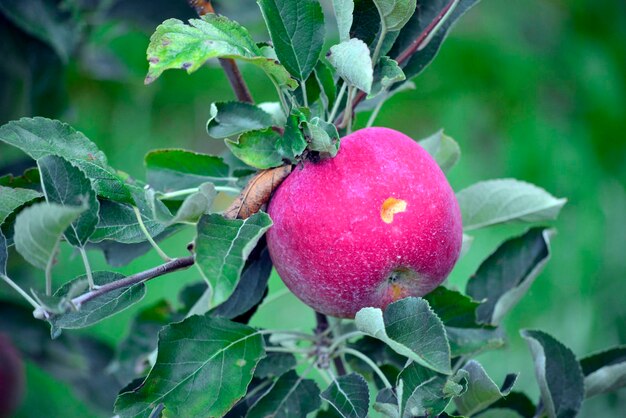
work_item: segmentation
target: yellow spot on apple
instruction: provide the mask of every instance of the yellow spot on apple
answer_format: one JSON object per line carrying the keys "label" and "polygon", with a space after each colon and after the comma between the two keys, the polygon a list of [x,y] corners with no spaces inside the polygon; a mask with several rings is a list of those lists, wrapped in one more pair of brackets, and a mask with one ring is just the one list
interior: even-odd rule
{"label": "yellow spot on apple", "polygon": [[392,300],[395,301],[400,299],[404,296],[404,292],[402,288],[402,287],[397,284],[393,284],[390,286],[391,296]]}
{"label": "yellow spot on apple", "polygon": [[381,218],[384,222],[389,224],[393,222],[394,215],[397,213],[405,212],[407,207],[407,202],[403,200],[390,197],[383,202],[381,209]]}

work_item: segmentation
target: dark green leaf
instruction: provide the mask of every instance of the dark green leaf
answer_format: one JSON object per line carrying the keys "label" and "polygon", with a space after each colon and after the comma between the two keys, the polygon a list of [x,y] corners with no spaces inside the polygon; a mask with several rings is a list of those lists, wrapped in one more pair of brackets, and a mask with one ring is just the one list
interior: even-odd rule
{"label": "dark green leaf", "polygon": [[502,319],[517,303],[524,295],[547,262],[550,256],[549,240],[554,231],[544,228],[532,228],[523,235],[506,241],[491,255],[481,264],[477,271],[470,279],[467,284],[466,293],[476,300],[484,301],[477,309],[478,320],[483,323],[497,325]]}
{"label": "dark green leaf", "polygon": [[420,141],[419,144],[432,156],[443,171],[446,172],[456,164],[460,158],[460,148],[456,141],[450,137],[444,134],[443,130],[441,130],[431,136]]}
{"label": "dark green leaf", "polygon": [[25,170],[21,176],[14,176],[10,173],[0,177],[0,186],[3,186],[13,188],[22,188],[34,190],[38,191],[40,188],[40,178],[38,169],[33,167]]}
{"label": "dark green leaf", "polygon": [[5,276],[7,275],[6,266],[7,268],[8,252],[8,248],[6,239],[0,230],[0,276]]}
{"label": "dark green leaf", "polygon": [[333,7],[337,23],[339,35],[339,40],[342,42],[346,41],[350,39],[350,31],[353,22],[354,0],[333,0]]}
{"label": "dark green leaf", "polygon": [[369,389],[367,383],[363,377],[356,373],[351,373],[345,376],[341,376],[334,380],[328,388],[322,392],[320,396],[331,404],[340,414],[343,418],[363,418],[367,417],[369,408]]}
{"label": "dark green leaf", "polygon": [[46,203],[39,203],[23,210],[16,218],[14,238],[16,249],[28,262],[38,268],[45,269],[49,261],[54,255],[63,232],[86,210],[86,206],[77,207]]}
{"label": "dark green leaf", "polygon": [[386,342],[395,351],[433,370],[446,374],[451,374],[450,355],[450,350],[443,324],[424,299],[409,297],[390,304],[383,313],[380,309],[370,307],[361,309],[356,315],[355,319],[357,328],[367,334]]}
{"label": "dark green leaf", "polygon": [[294,355],[290,353],[278,352],[269,352],[266,357],[260,360],[254,373],[255,377],[260,378],[280,377],[280,376],[296,367],[296,359]]}
{"label": "dark green leaf", "polygon": [[363,40],[367,44],[369,45],[373,43],[379,31],[381,21],[379,13],[373,1],[369,0],[356,0],[353,15],[353,23],[350,32],[350,38],[355,38]]}
{"label": "dark green leaf", "polygon": [[99,203],[90,181],[80,169],[61,157],[50,155],[41,158],[37,161],[42,179],[42,186],[48,202],[71,206],[79,206],[87,203],[87,208],[70,226],[65,233],[65,237],[72,245],[83,247],[95,230],[98,221]]}
{"label": "dark green leaf", "polygon": [[583,373],[585,377],[584,381],[585,387],[585,397],[589,397],[613,391],[626,386],[626,346],[619,346],[608,350],[588,356],[580,360]]}
{"label": "dark green leaf", "polygon": [[254,310],[262,300],[267,291],[267,285],[272,269],[272,263],[265,239],[262,238],[248,257],[242,272],[241,277],[235,289],[229,298],[210,312],[212,316],[234,319],[238,322],[241,322],[239,317]]}
{"label": "dark green leaf", "polygon": [[365,43],[361,40],[354,38],[333,46],[330,49],[330,53],[327,57],[328,61],[335,69],[337,74],[349,84],[369,94],[372,88],[373,76],[372,62],[369,49]]}
{"label": "dark green leaf", "polygon": [[412,361],[398,376],[398,382],[403,381],[402,398],[402,417],[409,418],[422,415],[435,416],[443,411],[449,403],[453,396],[457,396],[462,393],[464,389],[463,380],[466,378],[467,372],[460,372],[451,378],[448,376],[437,373]]}
{"label": "dark green leaf", "polygon": [[331,109],[335,102],[337,92],[333,74],[330,68],[324,61],[319,61],[315,68],[314,73],[320,87],[320,96],[326,109]]}
{"label": "dark green leaf", "polygon": [[222,158],[205,154],[197,153],[180,149],[162,149],[149,152],[144,159],[147,170],[147,180],[151,187],[163,192],[167,192],[197,187],[206,182],[211,182],[217,184],[222,184],[228,181],[229,173],[229,168]]}
{"label": "dark green leaf", "polygon": [[4,187],[5,186],[0,186],[0,225],[15,211],[28,203],[43,196],[42,194],[36,191],[28,189]]}
{"label": "dark green leaf", "polygon": [[499,400],[494,403],[491,408],[493,409],[504,410],[508,409],[514,411],[522,417],[527,418],[531,418],[535,416],[536,407],[528,397],[524,393],[512,391],[506,397]]}
{"label": "dark green leaf", "polygon": [[[87,327],[116,314],[126,309],[139,301],[144,297],[146,291],[144,283],[140,283],[133,285],[108,292],[79,306],[76,306],[77,310],[55,315],[49,319],[53,329],[52,331],[53,335],[57,335],[57,330],[64,329],[77,329]],[[93,272],[94,283],[100,286],[120,280],[125,277],[119,273],[104,271]],[[81,276],[67,283],[55,292],[54,296],[59,297],[63,297],[67,295],[69,291],[75,283],[85,281],[86,276]]]}
{"label": "dark green leaf", "polygon": [[[414,20],[408,23],[405,29],[407,31],[402,31],[391,52],[392,56],[398,56],[393,53],[401,54],[408,44],[418,39],[422,39],[422,44],[428,40],[427,44],[413,54],[403,66],[403,69],[408,79],[412,78],[423,71],[426,67],[435,57],[448,32],[452,26],[462,15],[480,0],[460,0],[453,9],[449,9],[451,2],[442,0],[438,0],[432,3],[433,7],[429,8],[425,8],[421,15],[414,14]],[[424,37],[429,26],[433,25],[434,22],[436,31],[428,33],[428,36]]]}
{"label": "dark green leaf", "polygon": [[282,157],[277,148],[279,142],[281,137],[277,132],[270,128],[267,129],[247,132],[241,135],[237,140],[233,141],[226,139],[225,142],[227,146],[234,155],[248,165],[260,169],[265,169],[279,166],[283,164]]}
{"label": "dark green leaf", "polygon": [[[135,212],[132,206],[103,199],[100,203],[100,219],[95,231],[90,240],[94,242],[100,242],[104,240],[113,240],[122,243],[129,244],[142,242],[146,240],[145,235],[141,229]],[[145,216],[144,211],[141,214],[142,220],[146,228],[153,238],[166,230],[163,224]]]}
{"label": "dark green leaf", "polygon": [[463,219],[464,230],[478,229],[497,224],[516,221],[531,222],[541,222],[555,219],[566,202],[566,199],[557,199],[542,189],[529,183],[511,179],[500,179],[480,182],[458,192],[457,196]]}
{"label": "dark green leaf", "polygon": [[229,298],[239,282],[241,272],[244,266],[245,261],[256,245],[259,239],[272,224],[271,220],[267,214],[260,212],[244,220],[237,219],[233,220],[227,219],[218,214],[205,215],[200,220],[197,227],[197,237],[195,243],[195,256],[197,265],[206,280],[211,284],[213,291],[213,304],[218,305]]}
{"label": "dark green leaf", "polygon": [[454,399],[458,412],[463,415],[471,416],[487,408],[491,405],[509,394],[517,378],[517,374],[509,375],[505,380],[506,386],[501,389],[494,383],[480,364],[474,360],[470,360],[462,369],[468,372],[468,379],[467,389],[464,393]]}
{"label": "dark green leaf", "polygon": [[293,371],[289,371],[281,376],[267,393],[254,404],[247,414],[247,418],[258,418],[270,416],[274,418],[304,417],[309,413],[319,408],[321,403],[319,389],[314,381],[309,379],[305,379],[299,376]]}
{"label": "dark green leaf", "polygon": [[123,393],[117,398],[115,412],[122,417],[148,417],[153,407],[162,402],[168,415],[180,417],[211,416],[222,416],[246,393],[246,389],[252,378],[254,369],[264,353],[262,336],[252,328],[220,318],[212,318],[208,316],[193,316],[181,322],[167,326],[159,333],[158,356],[155,364],[143,384],[135,390]]}
{"label": "dark green leaf", "polygon": [[306,123],[307,119],[304,109],[300,109],[293,107],[286,123],[283,136],[279,138],[276,145],[282,157],[294,163],[297,162],[297,158],[304,152],[308,144],[301,129],[302,124]]}
{"label": "dark green leaf", "polygon": [[125,185],[112,168],[108,166],[106,156],[85,136],[68,125],[57,121],[39,117],[33,118],[23,118],[17,121],[9,122],[0,128],[0,140],[10,145],[17,147],[36,160],[48,155],[56,155],[64,158],[82,170],[91,181],[93,186],[100,196],[110,199],[123,202],[130,202],[130,194]]}
{"label": "dark green leaf", "polygon": [[457,356],[474,354],[488,350],[502,348],[506,342],[506,336],[504,332],[501,328],[492,329],[488,328],[464,328],[446,327],[447,336],[450,344],[452,356]]}
{"label": "dark green leaf", "polygon": [[149,64],[149,69],[145,82],[150,83],[160,76],[164,70],[178,68],[183,69],[190,73],[196,71],[210,58],[234,58],[244,60],[260,67],[278,85],[292,88],[296,87],[295,80],[291,79],[284,67],[271,58],[266,57],[263,52],[252,39],[246,29],[237,23],[223,16],[212,14],[206,14],[200,19],[190,19],[189,25],[177,19],[168,19],[158,26],[151,38],[147,53]]}
{"label": "dark green leaf", "polygon": [[115,376],[107,372],[107,368],[113,356],[113,349],[107,344],[90,336],[66,333],[54,340],[50,339],[49,329],[45,322],[34,318],[32,312],[32,308],[20,306],[4,300],[0,305],[0,333],[9,335],[24,357],[59,381],[69,385],[78,397],[90,405],[97,407],[99,411],[107,416],[110,415],[117,392],[122,388],[123,384],[116,380]]}
{"label": "dark green leaf", "polygon": [[526,340],[532,353],[535,365],[535,373],[541,393],[541,397],[545,410],[550,418],[562,418],[575,417],[579,411],[584,397],[584,388],[583,375],[580,365],[571,350],[551,336],[541,331],[524,330],[520,333]]}
{"label": "dark green leaf", "polygon": [[109,369],[123,382],[129,382],[138,377],[143,376],[149,367],[148,358],[151,353],[157,348],[158,334],[163,327],[174,321],[179,319],[174,313],[169,303],[162,300],[143,309],[137,314],[131,323],[129,331],[124,340],[119,344],[116,356]]}
{"label": "dark green leaf", "polygon": [[[390,388],[384,388],[377,394],[376,401],[373,407],[377,412],[379,412],[385,416],[391,418],[400,418],[398,407],[398,399],[396,393]],[[400,381],[397,390],[399,394],[403,388],[403,383]]]}
{"label": "dark green leaf", "polygon": [[[392,366],[398,370],[398,372],[403,368],[406,363],[406,357],[403,356],[395,352],[394,350],[381,340],[369,336],[365,336],[350,344],[349,346],[361,352],[366,355],[371,359],[379,366]],[[368,370],[368,366],[358,371],[363,374]],[[359,363],[351,362],[351,366],[356,369]]]}
{"label": "dark green leaf", "polygon": [[474,301],[470,298],[457,291],[451,290],[441,286],[423,297],[425,299],[436,314],[446,326],[465,328],[476,328],[480,326],[476,322],[476,310],[480,303]]}
{"label": "dark green leaf", "polygon": [[403,81],[405,80],[405,76],[402,70],[398,65],[396,61],[386,56],[383,56],[375,68],[373,75],[373,83],[371,91],[367,98],[370,98],[375,96],[387,89],[397,82]]}
{"label": "dark green leaf", "polygon": [[314,117],[309,121],[304,124],[305,133],[309,141],[309,150],[319,152],[324,158],[336,156],[340,146],[340,137],[334,124],[326,122],[319,118]]}
{"label": "dark green leaf", "polygon": [[211,137],[220,139],[238,135],[250,131],[271,127],[274,123],[272,116],[261,108],[251,104],[242,102],[217,102],[210,105],[210,117],[207,123],[207,132]]}
{"label": "dark green leaf", "polygon": [[50,0],[32,0],[28,2],[17,0],[3,0],[0,4],[0,10],[15,24],[26,32],[52,47],[63,61],[67,62],[80,39],[81,31],[81,25],[74,19],[69,11],[63,11],[58,2]]}
{"label": "dark green leaf", "polygon": [[373,0],[373,1],[377,8],[381,17],[382,25],[387,31],[396,31],[401,29],[409,20],[413,14],[416,8],[416,0]]}
{"label": "dark green leaf", "polygon": [[291,0],[257,0],[269,31],[278,58],[283,66],[298,80],[305,81],[315,66],[321,53],[324,41],[324,17],[321,5],[317,0],[302,0],[295,2]]}

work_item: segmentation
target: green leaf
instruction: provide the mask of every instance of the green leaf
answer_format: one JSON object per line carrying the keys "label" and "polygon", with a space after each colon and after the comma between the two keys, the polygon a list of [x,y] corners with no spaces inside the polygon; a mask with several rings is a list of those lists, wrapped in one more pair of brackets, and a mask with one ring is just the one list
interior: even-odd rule
{"label": "green leaf", "polygon": [[143,384],[137,389],[120,394],[116,402],[115,411],[121,418],[134,417],[149,417],[153,407],[163,402],[167,416],[187,417],[204,416],[222,416],[246,393],[246,389],[252,378],[254,369],[264,353],[262,336],[252,328],[223,319],[204,316],[193,316],[181,322],[168,325],[159,333],[158,354],[156,362]]}
{"label": "green leaf", "polygon": [[383,24],[387,31],[393,31],[400,30],[409,20],[415,11],[416,7],[416,0],[373,0],[379,12]]}
{"label": "green leaf", "polygon": [[215,156],[179,149],[162,149],[149,152],[144,159],[147,171],[147,181],[154,189],[164,192],[168,192],[197,187],[204,183],[209,182],[216,184],[223,184],[229,181],[229,168],[222,158]]}
{"label": "green leaf", "polygon": [[461,154],[459,145],[454,139],[444,134],[443,129],[428,137],[418,142],[435,160],[442,170],[445,172],[452,168],[459,160]]}
{"label": "green leaf", "polygon": [[492,408],[480,414],[480,418],[523,418],[523,416],[514,411],[509,409],[496,408]]}
{"label": "green leaf", "polygon": [[197,227],[197,236],[195,242],[195,253],[196,263],[203,276],[211,285],[213,289],[213,301],[215,306],[228,299],[236,287],[246,260],[260,238],[271,225],[271,220],[267,214],[260,212],[244,220],[237,219],[233,220],[227,219],[218,214],[205,215],[200,220]]}
{"label": "green leaf", "polygon": [[271,127],[274,123],[272,116],[261,108],[251,104],[242,102],[217,102],[210,105],[210,117],[207,124],[207,131],[210,136],[214,138],[220,139],[238,135],[250,131]]}
{"label": "green leaf", "polygon": [[123,382],[130,382],[137,377],[145,375],[149,366],[148,359],[149,355],[157,348],[158,336],[159,331],[165,326],[178,319],[174,314],[172,308],[168,302],[162,300],[141,310],[132,320],[128,333],[118,346],[115,358],[108,369]]}
{"label": "green leaf", "polygon": [[451,397],[461,394],[464,390],[463,379],[465,379],[467,372],[460,372],[451,378],[448,376],[437,373],[412,361],[398,376],[398,382],[403,382],[402,396],[401,394],[402,416],[405,418],[410,418],[423,415],[432,416],[436,416],[442,412],[450,402]]}
{"label": "green leaf", "polygon": [[48,203],[39,203],[23,210],[16,218],[14,238],[16,249],[26,261],[38,268],[45,269],[49,261],[54,255],[63,232],[88,208],[86,206],[76,207],[64,206]]}
{"label": "green leaf", "polygon": [[340,42],[348,41],[350,38],[350,30],[352,26],[353,20],[354,4],[354,0],[333,0],[333,8],[335,13],[339,34],[339,38]]}
{"label": "green leaf", "polygon": [[[452,27],[454,23],[480,0],[459,0],[454,8],[450,8],[452,2],[439,0],[433,8],[424,8],[426,12],[422,18],[418,13],[414,14],[415,20],[414,26],[411,21],[400,34],[390,53],[393,57],[402,52],[408,45],[416,39],[424,34],[428,34],[424,39],[428,43],[410,57],[403,66],[407,79],[409,79],[421,73],[432,61],[438,52],[447,34]],[[433,23],[436,30],[428,32],[428,28],[432,27]]]}
{"label": "green leaf", "polygon": [[94,188],[100,196],[113,200],[124,202],[130,202],[130,194],[125,185],[112,168],[108,166],[106,156],[85,136],[68,125],[61,122],[39,117],[33,118],[23,118],[17,121],[11,121],[0,128],[0,140],[10,145],[17,147],[36,160],[49,155],[54,155],[62,157],[81,169],[92,182]]}
{"label": "green leaf", "polygon": [[384,55],[379,61],[373,72],[373,83],[371,91],[367,98],[374,97],[390,87],[397,82],[404,81],[405,77],[404,73],[396,61]]}
{"label": "green leaf", "polygon": [[320,87],[320,96],[324,105],[325,109],[331,109],[335,103],[337,91],[333,73],[325,61],[319,61],[314,70],[314,74]]}
{"label": "green leaf", "polygon": [[566,199],[557,199],[542,189],[532,184],[512,179],[500,179],[480,182],[458,192],[457,197],[463,219],[464,230],[471,230],[502,223],[515,221],[532,222],[541,222],[555,219],[566,202]]}
{"label": "green leaf", "polygon": [[505,384],[501,390],[487,374],[483,367],[479,363],[474,360],[470,360],[462,369],[468,372],[468,379],[467,391],[454,399],[458,412],[462,415],[471,416],[487,408],[500,399],[507,396],[510,392],[517,378],[517,374],[508,375],[505,379]]}
{"label": "green leaf", "polygon": [[581,367],[584,375],[585,397],[591,397],[597,395],[611,392],[626,386],[626,346],[618,346],[605,351],[588,356],[580,360]]}
{"label": "green leaf", "polygon": [[242,322],[243,316],[250,315],[254,312],[266,294],[268,281],[272,270],[272,263],[266,241],[262,238],[248,257],[244,267],[239,281],[234,291],[227,300],[211,310],[211,315],[217,317],[223,317],[229,319],[235,319],[239,322]]}
{"label": "green leaf", "polygon": [[364,42],[359,39],[354,38],[335,45],[330,48],[330,52],[327,58],[329,62],[335,69],[338,75],[350,85],[355,87],[369,94],[372,88],[373,78],[373,71],[369,48]]}
{"label": "green leaf", "polygon": [[32,167],[25,170],[22,175],[18,176],[14,176],[10,173],[0,177],[0,186],[3,186],[13,188],[23,188],[27,189],[36,190],[40,188],[40,179],[39,172],[37,168]]}
{"label": "green leaf", "polygon": [[36,191],[28,189],[14,188],[0,186],[0,225],[15,211],[30,202],[43,196],[42,194]]}
{"label": "green leaf", "polygon": [[320,396],[331,404],[339,413],[343,418],[363,418],[367,417],[369,408],[369,389],[366,380],[360,375],[356,373],[351,373],[345,376],[341,376],[334,380],[328,388],[322,392]]}
{"label": "green leaf", "polygon": [[356,315],[355,319],[356,325],[359,330],[388,344],[393,350],[426,367],[441,373],[451,374],[450,355],[450,350],[443,324],[424,299],[409,297],[390,304],[383,313],[380,309],[370,307],[361,309]]}
{"label": "green leaf", "polygon": [[295,2],[291,0],[257,0],[269,31],[276,53],[281,64],[296,78],[301,81],[305,81],[317,63],[324,43],[324,17],[321,5],[317,0],[302,0]]}
{"label": "green leaf", "polygon": [[19,0],[3,0],[0,4],[0,11],[15,24],[29,34],[52,47],[65,64],[66,64],[80,39],[82,26],[69,11],[64,9],[58,2],[49,0],[32,0],[27,3]]}
{"label": "green leaf", "polygon": [[477,271],[469,280],[467,284],[466,293],[475,300],[484,302],[477,309],[478,320],[482,323],[498,325],[508,312],[515,306],[528,290],[546,264],[550,257],[549,241],[555,231],[539,227],[530,229],[523,235],[506,241],[480,265]]}
{"label": "green leaf", "polygon": [[319,388],[313,380],[300,377],[293,371],[289,371],[281,376],[274,384],[269,391],[254,404],[245,417],[249,418],[274,417],[274,418],[305,417],[309,413],[318,409],[321,405]]}
{"label": "green leaf", "polygon": [[535,365],[535,373],[541,393],[541,397],[545,410],[550,418],[562,418],[575,417],[579,411],[584,397],[584,388],[583,375],[580,365],[571,350],[551,336],[541,331],[529,330],[522,330],[521,334],[526,340],[532,353]]}
{"label": "green leaf", "polygon": [[209,213],[209,211],[217,194],[215,187],[212,183],[204,183],[199,186],[198,191],[188,196],[184,201],[174,217],[166,223],[170,225],[178,223],[185,223],[196,224],[202,215]]}
{"label": "green leaf", "polygon": [[[385,416],[391,418],[400,418],[398,407],[398,398],[394,392],[391,388],[384,388],[377,395],[375,404],[373,405],[373,409]],[[400,381],[396,389],[399,394],[402,395],[403,389],[403,383],[404,382]]]}
{"label": "green leaf", "polygon": [[[536,407],[533,403],[524,393],[520,392],[512,391],[504,398],[500,399],[493,404],[491,406],[490,410],[495,410],[500,412],[508,410],[511,411],[515,411],[516,416],[526,418],[533,418],[535,415]],[[498,418],[498,414],[497,416],[492,416],[492,418]]]}
{"label": "green leaf", "polygon": [[279,152],[283,158],[288,160],[293,163],[297,162],[299,157],[304,151],[308,145],[301,128],[307,121],[307,116],[305,113],[306,109],[300,109],[293,107],[289,116],[287,119],[282,137],[279,137],[276,146]]}
{"label": "green leaf", "polygon": [[[56,330],[65,329],[75,329],[84,328],[99,322],[124,310],[138,302],[143,298],[146,292],[144,283],[138,283],[133,285],[108,292],[76,307],[77,311],[71,311],[61,314],[52,316],[49,320],[53,328],[52,335],[58,335]],[[104,285],[124,279],[124,276],[116,272],[104,271],[93,272],[94,283],[98,286]],[[55,297],[65,297],[75,284],[86,280],[86,276],[80,276],[64,285],[54,293]]]}
{"label": "green leaf", "polygon": [[332,157],[336,156],[340,146],[340,139],[337,129],[334,124],[326,122],[319,118],[315,117],[309,121],[304,123],[304,128],[309,144],[308,148],[312,151],[316,151],[320,153],[323,158]]}
{"label": "green leaf", "polygon": [[279,352],[268,352],[266,356],[260,360],[254,373],[254,377],[262,379],[265,378],[278,377],[295,368],[297,364],[295,356],[291,353]]}
{"label": "green leaf", "polygon": [[435,290],[424,296],[424,298],[429,304],[431,308],[440,319],[446,326],[465,328],[475,328],[480,327],[477,323],[476,311],[480,303],[474,301],[470,298],[457,291],[451,290],[439,285]]}
{"label": "green leaf", "polygon": [[482,352],[487,350],[498,349],[504,347],[506,342],[506,336],[503,330],[500,328],[493,329],[489,328],[459,328],[447,326],[446,331],[450,346],[452,356],[470,355]]}
{"label": "green leaf", "polygon": [[41,158],[37,161],[42,180],[42,186],[48,202],[69,206],[79,206],[87,203],[87,208],[70,226],[65,233],[66,239],[74,246],[84,247],[94,231],[98,222],[99,204],[90,181],[80,169],[61,157],[50,155]]}
{"label": "green leaf", "polygon": [[261,169],[265,169],[279,166],[283,164],[282,157],[277,148],[281,136],[271,128],[267,129],[247,132],[243,134],[235,141],[228,139],[225,140],[226,145],[234,155],[248,165]]}
{"label": "green leaf", "polygon": [[[147,239],[140,227],[135,212],[131,206],[106,200],[100,201],[100,218],[95,231],[90,240],[93,242],[100,242],[104,240],[113,240],[118,242],[127,244],[143,242]],[[142,220],[146,228],[152,237],[157,236],[165,230],[165,226],[161,223],[153,219],[149,218],[141,211]]]}
{"label": "green leaf", "polygon": [[145,80],[146,84],[151,83],[167,69],[185,69],[189,74],[200,68],[209,58],[232,58],[244,60],[260,67],[278,85],[288,87],[292,89],[296,87],[295,80],[291,79],[285,68],[273,59],[264,56],[263,52],[252,39],[246,29],[237,23],[219,15],[207,14],[200,19],[190,19],[188,25],[178,19],[168,19],[158,26],[151,38],[147,51],[149,70]]}

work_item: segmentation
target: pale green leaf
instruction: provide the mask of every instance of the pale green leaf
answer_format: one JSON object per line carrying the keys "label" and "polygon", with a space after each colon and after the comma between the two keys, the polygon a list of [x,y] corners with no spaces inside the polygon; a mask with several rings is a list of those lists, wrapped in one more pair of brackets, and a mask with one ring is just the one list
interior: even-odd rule
{"label": "pale green leaf", "polygon": [[495,402],[509,394],[517,378],[516,374],[507,376],[504,387],[500,389],[487,374],[482,365],[474,360],[471,360],[461,368],[468,373],[468,379],[467,390],[462,394],[454,399],[458,412],[462,415],[471,416],[487,408]]}
{"label": "pale green leaf", "polygon": [[195,242],[195,253],[196,263],[203,276],[211,285],[213,289],[213,301],[215,306],[228,299],[236,287],[246,260],[259,239],[272,224],[271,220],[267,214],[260,212],[244,220],[237,219],[233,220],[225,218],[218,214],[211,214],[203,216],[200,220],[197,227],[197,236]]}
{"label": "pale green leaf", "polygon": [[584,375],[585,397],[591,397],[600,394],[608,393],[617,390],[626,386],[626,346],[620,346],[588,356],[580,360],[581,367]]}
{"label": "pale green leaf", "polygon": [[541,222],[555,219],[566,202],[566,199],[557,199],[544,190],[532,184],[512,179],[500,179],[480,182],[458,192],[457,197],[463,219],[464,230],[471,230],[502,223],[515,221],[532,222]]}
{"label": "pale green leaf", "polygon": [[334,124],[326,122],[319,118],[315,117],[309,121],[304,123],[305,133],[309,142],[308,148],[312,151],[318,151],[324,158],[336,156],[340,146],[340,139],[337,129]]}
{"label": "pale green leaf", "polygon": [[321,397],[330,403],[338,412],[343,418],[363,418],[367,417],[369,408],[369,389],[366,380],[360,375],[356,373],[349,373],[351,374],[339,377],[332,382],[328,388],[321,393]]}
{"label": "pale green leaf", "polygon": [[361,40],[354,38],[347,41],[335,45],[330,48],[330,53],[327,57],[330,64],[335,68],[337,74],[349,84],[367,93],[371,92],[373,80],[373,74],[372,63],[368,46]]}
{"label": "pale green leaf", "polygon": [[188,223],[195,224],[199,220],[201,216],[209,212],[213,202],[217,194],[215,187],[212,183],[203,183],[198,189],[198,191],[190,195],[185,199],[175,215],[167,224],[172,225],[178,223]]}
{"label": "pale green leaf", "polygon": [[0,225],[15,211],[30,202],[43,196],[42,194],[36,191],[28,189],[5,187],[0,185]]}
{"label": "pale green leaf", "polygon": [[268,417],[277,418],[306,417],[308,413],[317,410],[321,404],[319,388],[313,380],[300,377],[293,371],[289,371],[280,377],[274,384],[268,392],[263,395],[248,411],[247,418],[263,418]]}
{"label": "pale green leaf", "polygon": [[[104,240],[112,240],[126,244],[140,243],[146,240],[145,235],[140,226],[135,212],[131,206],[106,200],[100,202],[100,218],[95,231],[89,241],[96,242],[100,242]],[[147,230],[152,237],[157,236],[165,230],[165,225],[153,219],[145,213],[149,211],[141,211],[142,220]]]}
{"label": "pale green leaf", "polygon": [[388,344],[393,350],[426,367],[441,373],[451,374],[450,355],[450,350],[443,324],[424,299],[409,297],[390,304],[385,310],[384,314],[379,308],[364,308],[357,312],[355,319],[356,325],[359,330]]}
{"label": "pale green leaf", "polygon": [[54,155],[64,158],[82,170],[91,181],[94,188],[100,196],[110,199],[125,202],[131,202],[130,194],[124,183],[112,168],[108,164],[106,157],[88,138],[68,125],[61,122],[40,117],[24,118],[10,122],[0,128],[0,140],[10,145],[17,147],[36,160],[49,155]]}
{"label": "pale green leaf", "polygon": [[64,232],[88,207],[63,206],[51,203],[39,203],[23,210],[16,218],[14,240],[17,251],[30,263],[38,268],[45,269],[49,261],[53,257],[59,241]]}
{"label": "pale green leaf", "polygon": [[432,156],[443,171],[446,172],[456,164],[460,158],[461,153],[458,143],[450,137],[444,134],[442,129],[429,137],[419,141],[419,144]]}
{"label": "pale green leaf", "polygon": [[65,233],[65,237],[72,245],[84,247],[95,230],[99,217],[99,203],[90,181],[80,169],[61,157],[51,155],[40,158],[37,162],[42,180],[42,186],[48,202],[69,206],[79,206],[87,203],[87,208],[70,226]]}
{"label": "pale green leaf", "polygon": [[333,6],[338,27],[339,34],[339,38],[340,42],[349,40],[350,36],[350,30],[352,26],[353,20],[354,4],[354,0],[333,0]]}
{"label": "pale green leaf", "polygon": [[405,80],[405,76],[404,73],[396,61],[384,55],[379,61],[374,70],[373,75],[373,84],[370,92],[367,97],[371,98],[386,90],[394,84]]}
{"label": "pale green leaf", "polygon": [[383,25],[387,31],[396,31],[401,29],[409,20],[415,11],[416,5],[416,0],[373,0],[379,12]]}
{"label": "pale green leaf", "polygon": [[265,169],[278,166],[283,164],[282,156],[277,149],[281,136],[271,128],[262,130],[250,131],[243,134],[235,141],[228,139],[225,140],[226,145],[234,155],[248,165],[261,169]]}
{"label": "pale green leaf", "polygon": [[262,336],[252,328],[220,318],[212,318],[208,316],[192,316],[181,322],[168,325],[159,333],[158,352],[156,362],[143,384],[137,389],[121,393],[115,404],[115,412],[122,418],[148,418],[154,406],[163,402],[167,416],[178,417],[222,416],[244,395],[253,375],[254,369],[264,353]]}

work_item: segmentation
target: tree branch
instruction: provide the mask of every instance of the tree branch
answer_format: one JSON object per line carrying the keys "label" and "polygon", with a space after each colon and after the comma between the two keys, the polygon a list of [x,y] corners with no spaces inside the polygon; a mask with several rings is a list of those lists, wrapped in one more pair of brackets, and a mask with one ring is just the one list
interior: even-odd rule
{"label": "tree branch", "polygon": [[[237,98],[239,100],[244,102],[253,103],[254,101],[248,88],[236,63],[233,59],[228,59],[220,58],[219,61],[226,75]],[[214,8],[209,0],[188,0],[189,5],[196,11],[199,16],[211,13],[216,14]]]}
{"label": "tree branch", "polygon": [[[457,0],[451,0],[441,11],[434,20],[429,23],[429,24],[409,46],[402,51],[395,59],[398,63],[400,67],[414,54],[425,46],[424,42],[429,39],[431,32],[438,26],[442,19],[446,16]],[[352,103],[352,110],[354,111],[358,105],[360,103],[368,96],[363,91],[359,91]],[[343,118],[344,110],[335,120],[335,125],[339,124]]]}

